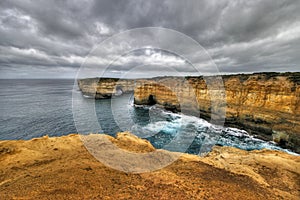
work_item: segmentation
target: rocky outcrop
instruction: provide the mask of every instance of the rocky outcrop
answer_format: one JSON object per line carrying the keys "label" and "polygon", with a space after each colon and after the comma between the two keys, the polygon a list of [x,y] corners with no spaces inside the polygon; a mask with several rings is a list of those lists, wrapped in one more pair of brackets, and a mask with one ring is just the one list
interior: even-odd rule
{"label": "rocky outcrop", "polygon": [[87,96],[97,98],[95,99],[110,98],[116,95],[120,95],[124,93],[133,92],[134,88],[134,85],[135,81],[133,80],[126,79],[104,78],[87,78],[89,79],[84,79],[78,80],[78,85],[83,94]]}
{"label": "rocky outcrop", "polygon": [[112,81],[108,82],[104,80],[98,83],[87,84],[78,83],[83,92],[87,91],[91,93],[101,94],[101,96],[112,96],[118,87],[124,83],[124,91],[130,91],[134,90],[134,98],[135,104],[158,104],[169,110],[186,113],[198,116],[212,122],[217,121],[212,119],[222,118],[223,113],[225,116],[225,125],[233,127],[241,128],[266,140],[273,140],[279,143],[282,147],[289,148],[300,153],[300,73],[258,73],[252,74],[229,75],[223,76],[224,88],[217,86],[216,77],[164,77],[148,79]]}
{"label": "rocky outcrop", "polygon": [[[84,146],[78,134],[59,137],[45,137],[24,141],[20,140],[10,141],[0,141],[0,199],[152,199],[254,199],[270,200],[279,199],[299,199],[300,157],[277,151],[266,150],[256,151],[245,151],[230,147],[215,147],[211,153],[204,157],[200,157],[195,155],[183,154],[175,161],[164,168],[150,172],[138,174],[115,170],[106,166],[94,158]],[[139,155],[154,151],[164,151],[156,149],[148,142],[129,133],[119,133],[116,138],[101,134],[88,134],[100,145],[105,145],[108,139],[119,148],[129,152],[133,152]],[[165,151],[166,154],[172,155],[178,153]]]}

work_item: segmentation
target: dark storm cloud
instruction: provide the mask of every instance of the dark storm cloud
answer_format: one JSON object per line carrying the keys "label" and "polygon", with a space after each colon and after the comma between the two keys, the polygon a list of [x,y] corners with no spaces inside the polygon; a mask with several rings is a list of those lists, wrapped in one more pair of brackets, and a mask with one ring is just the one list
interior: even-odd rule
{"label": "dark storm cloud", "polygon": [[[1,77],[29,77],[42,75],[43,77],[54,76],[56,71],[58,75],[70,73],[72,77],[92,48],[98,43],[115,34],[128,29],[152,26],[169,28],[183,33],[199,42],[208,52],[218,66],[221,72],[227,73],[263,71],[299,71],[300,29],[300,2],[296,0],[255,0],[251,1],[231,0],[207,0],[203,1],[159,0],[146,1],[136,0],[97,0],[51,1],[5,0],[0,2],[0,63]],[[146,54],[140,54],[121,58],[114,68],[115,72],[127,70],[130,64],[140,65],[142,60],[153,70],[162,70],[163,66],[173,66],[179,72],[190,71],[183,65],[178,65],[179,59],[174,59],[167,55],[160,60],[148,58]],[[116,57],[121,47],[117,45],[110,49],[112,59]],[[104,67],[110,60],[100,59],[94,60]],[[194,54],[198,61],[205,66],[205,60]],[[179,43],[174,45],[180,45],[188,51],[189,47]],[[152,61],[157,63],[153,65]]]}

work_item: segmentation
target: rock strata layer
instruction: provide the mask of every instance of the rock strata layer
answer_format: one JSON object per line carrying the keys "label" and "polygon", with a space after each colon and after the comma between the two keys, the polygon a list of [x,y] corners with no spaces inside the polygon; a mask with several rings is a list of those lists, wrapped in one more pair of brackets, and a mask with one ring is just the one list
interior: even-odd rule
{"label": "rock strata layer", "polygon": [[294,73],[263,73],[230,75],[222,76],[221,85],[219,77],[214,76],[208,77],[161,77],[149,79],[126,80],[110,79],[87,79],[79,80],[78,84],[82,92],[96,98],[108,98],[121,93],[134,91],[134,103],[141,105],[149,105],[158,104],[169,110],[195,115],[205,119],[213,123],[223,123],[228,126],[244,129],[250,133],[266,140],[273,140],[279,143],[282,147],[291,149],[300,153],[300,72]]}

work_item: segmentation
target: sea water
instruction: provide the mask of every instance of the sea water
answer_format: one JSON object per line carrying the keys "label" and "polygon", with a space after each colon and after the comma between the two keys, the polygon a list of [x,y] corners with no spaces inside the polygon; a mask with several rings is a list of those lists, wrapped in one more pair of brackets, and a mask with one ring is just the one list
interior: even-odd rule
{"label": "sea water", "polygon": [[[173,151],[185,152],[196,154],[209,151],[213,145],[231,146],[246,150],[262,149],[264,148],[284,151],[292,153],[288,150],[278,147],[275,143],[261,140],[249,135],[246,131],[240,129],[217,126],[197,117],[183,115],[166,111],[156,106],[137,106],[133,105],[133,94],[126,94],[110,99],[95,100],[95,99],[83,96],[76,86],[74,88],[74,80],[49,80],[44,79],[40,80],[33,79],[31,80],[1,80],[0,81],[0,140],[29,139],[46,135],[53,136],[60,136],[72,133],[78,133],[73,115],[74,109],[77,109],[76,113],[82,121],[88,121],[85,117],[89,115],[86,110],[80,109],[80,104],[93,105],[96,116],[100,128],[92,132],[105,133],[114,136],[117,132],[124,131],[130,131],[139,137],[147,139],[156,147]],[[79,108],[74,108],[72,97],[74,98],[74,93],[77,97],[77,105]],[[80,130],[80,133],[90,133],[88,123],[86,130]]]}

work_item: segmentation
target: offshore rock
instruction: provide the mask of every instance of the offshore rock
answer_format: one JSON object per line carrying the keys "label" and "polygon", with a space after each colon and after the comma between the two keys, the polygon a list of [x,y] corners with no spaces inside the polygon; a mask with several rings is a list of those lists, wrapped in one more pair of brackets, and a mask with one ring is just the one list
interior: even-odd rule
{"label": "offshore rock", "polygon": [[78,80],[78,85],[83,94],[87,96],[96,98],[97,99],[101,99],[110,98],[113,96],[118,96],[124,93],[126,93],[133,92],[134,88],[134,80],[130,80],[126,79],[125,80],[112,78],[87,78],[89,79],[84,79]]}

